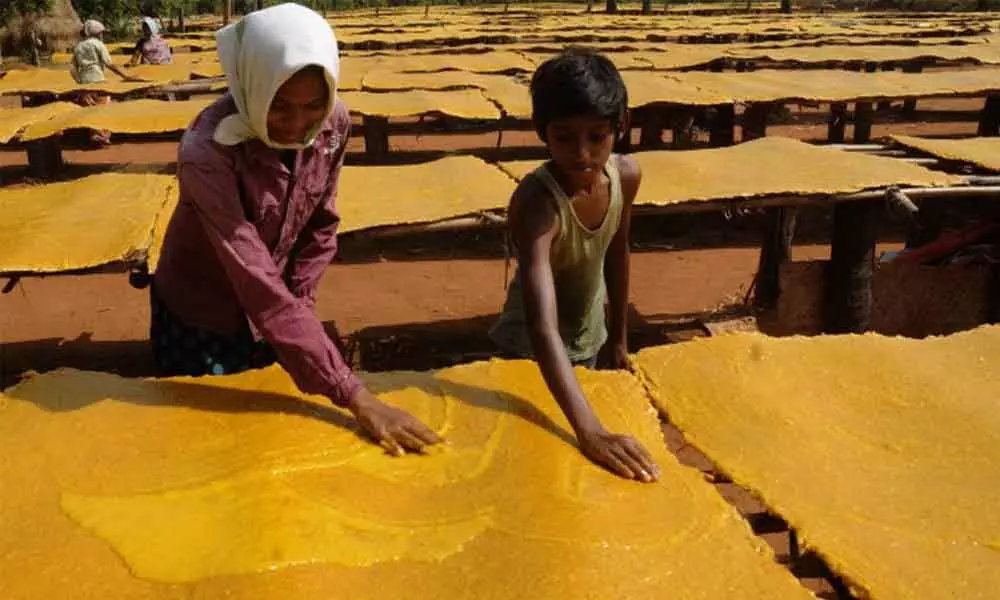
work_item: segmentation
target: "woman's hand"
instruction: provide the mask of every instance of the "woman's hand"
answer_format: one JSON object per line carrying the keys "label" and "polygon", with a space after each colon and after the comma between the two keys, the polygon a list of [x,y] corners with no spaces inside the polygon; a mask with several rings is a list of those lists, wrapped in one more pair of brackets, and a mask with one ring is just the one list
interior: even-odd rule
{"label": "woman's hand", "polygon": [[384,403],[362,387],[350,401],[349,408],[354,414],[363,430],[368,435],[394,456],[401,456],[407,452],[423,452],[426,447],[440,442],[441,438],[425,425],[407,412]]}
{"label": "woman's hand", "polygon": [[631,436],[611,433],[602,429],[592,432],[584,432],[577,435],[582,453],[593,462],[624,478],[647,482],[656,481],[660,475],[660,470],[646,449]]}

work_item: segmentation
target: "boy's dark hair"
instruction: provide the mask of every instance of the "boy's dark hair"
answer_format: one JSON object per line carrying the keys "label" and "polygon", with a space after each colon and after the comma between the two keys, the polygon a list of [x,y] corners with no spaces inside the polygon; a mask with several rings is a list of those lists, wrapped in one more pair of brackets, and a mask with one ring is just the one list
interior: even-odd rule
{"label": "boy's dark hair", "polygon": [[593,115],[610,120],[617,136],[623,126],[628,104],[627,90],[620,74],[612,62],[606,57],[594,51],[585,49],[570,49],[540,65],[533,76],[530,87],[532,102],[533,119],[539,137],[547,144],[546,129],[550,122],[562,118],[585,115]]}

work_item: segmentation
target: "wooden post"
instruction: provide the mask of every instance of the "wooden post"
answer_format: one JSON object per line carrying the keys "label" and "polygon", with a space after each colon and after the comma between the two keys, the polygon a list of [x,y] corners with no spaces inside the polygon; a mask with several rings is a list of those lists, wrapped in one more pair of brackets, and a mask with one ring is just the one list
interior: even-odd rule
{"label": "wooden post", "polygon": [[870,327],[872,307],[872,282],[876,236],[876,225],[881,203],[875,202],[841,202],[834,207],[833,228],[831,244],[831,260],[828,266],[824,299],[824,332],[834,334],[866,332]]}
{"label": "wooden post", "polygon": [[754,306],[763,309],[776,309],[780,293],[780,268],[790,258],[792,242],[794,236],[796,213],[795,209],[790,207],[773,207],[765,210],[762,232],[758,269],[754,291]]}
{"label": "wooden post", "polygon": [[682,110],[674,114],[672,126],[672,146],[676,149],[686,149],[691,148],[694,144],[695,139],[694,124],[694,119],[690,110]]}
{"label": "wooden post", "polygon": [[986,99],[981,113],[977,135],[980,136],[995,136],[1000,135],[1000,95],[990,94]]}
{"label": "wooden post", "polygon": [[752,103],[747,106],[743,116],[741,141],[744,142],[764,137],[766,136],[767,122],[768,117],[773,107],[772,103]]}
{"label": "wooden post", "polygon": [[735,140],[734,132],[735,122],[735,108],[733,104],[716,105],[715,119],[713,119],[710,135],[710,145],[713,147],[724,147],[733,145]]}
{"label": "wooden post", "polygon": [[990,301],[988,318],[988,322],[992,324],[996,324],[1000,323],[1000,265],[994,264],[991,268],[990,291]]}
{"label": "wooden post", "polygon": [[183,7],[179,7],[177,11],[178,17],[178,28],[181,33],[185,33],[186,31],[185,19],[184,15],[184,11]]}
{"label": "wooden post", "polygon": [[845,143],[846,118],[847,108],[846,103],[838,102],[830,104],[830,118],[828,126],[828,143]]}
{"label": "wooden post", "polygon": [[[891,109],[892,102],[889,100],[882,100],[877,103],[876,110],[881,112],[885,112]],[[891,63],[886,63],[882,65],[881,71],[886,72],[890,72],[894,70],[895,66]]]}
{"label": "wooden post", "polygon": [[26,144],[29,167],[29,174],[33,177],[39,179],[52,179],[62,168],[64,163],[58,137],[53,136],[39,140],[31,141]]}
{"label": "wooden post", "polygon": [[388,121],[387,117],[363,116],[363,126],[365,142],[365,151],[367,156],[371,158],[384,158],[389,152],[389,140]]}
{"label": "wooden post", "polygon": [[[916,62],[911,62],[903,65],[902,71],[905,73],[913,73],[915,74],[923,72],[923,64]],[[904,99],[903,106],[903,112],[906,114],[911,115],[916,112],[917,104],[917,99],[915,98]]]}
{"label": "wooden post", "polygon": [[655,149],[663,146],[662,136],[665,120],[664,113],[664,109],[648,107],[643,110],[641,116],[640,137],[639,146],[643,149]]}
{"label": "wooden post", "polygon": [[873,106],[871,102],[855,102],[854,131],[853,142],[858,144],[870,142],[873,118]]}
{"label": "wooden post", "polygon": [[227,25],[231,22],[232,18],[232,0],[223,0],[223,25]]}

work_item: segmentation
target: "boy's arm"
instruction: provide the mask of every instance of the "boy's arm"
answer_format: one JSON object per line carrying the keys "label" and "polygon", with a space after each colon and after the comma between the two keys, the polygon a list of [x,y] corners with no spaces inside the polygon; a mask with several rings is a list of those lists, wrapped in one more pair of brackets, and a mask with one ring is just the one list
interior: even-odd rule
{"label": "boy's arm", "polygon": [[644,448],[631,437],[607,432],[591,408],[579,384],[559,333],[555,290],[549,257],[551,246],[559,224],[552,200],[530,178],[520,186],[510,206],[511,233],[518,250],[526,319],[534,355],[548,387],[573,428],[583,453],[596,463],[625,478],[652,482],[658,475],[658,469]]}
{"label": "boy's arm", "polygon": [[606,254],[604,268],[609,307],[608,322],[609,337],[602,351],[601,366],[613,369],[627,369],[629,365],[627,335],[628,326],[627,321],[630,262],[630,232],[632,208],[641,180],[641,171],[637,162],[629,156],[619,156],[618,166],[621,177],[623,203],[620,224]]}

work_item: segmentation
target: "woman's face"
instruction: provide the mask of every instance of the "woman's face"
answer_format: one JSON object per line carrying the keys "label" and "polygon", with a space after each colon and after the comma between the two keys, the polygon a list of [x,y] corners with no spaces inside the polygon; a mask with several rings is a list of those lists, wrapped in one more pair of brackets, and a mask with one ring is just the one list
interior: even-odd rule
{"label": "woman's face", "polygon": [[309,68],[298,71],[281,86],[273,99],[267,115],[268,136],[274,142],[280,144],[294,144],[301,143],[326,115],[330,92],[323,74],[322,70]]}

